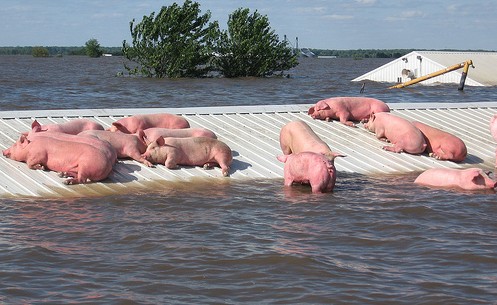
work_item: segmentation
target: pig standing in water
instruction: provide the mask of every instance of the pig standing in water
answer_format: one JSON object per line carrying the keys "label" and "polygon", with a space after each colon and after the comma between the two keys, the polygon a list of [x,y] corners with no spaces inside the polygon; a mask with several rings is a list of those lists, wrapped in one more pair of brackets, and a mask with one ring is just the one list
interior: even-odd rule
{"label": "pig standing in water", "polygon": [[387,140],[395,145],[392,146],[382,146],[385,150],[399,153],[404,151],[411,154],[419,154],[423,153],[427,145],[423,135],[420,130],[407,120],[389,113],[384,112],[382,113],[378,113],[371,115],[370,120],[363,126],[368,130],[375,133],[378,139]]}
{"label": "pig standing in water", "polygon": [[146,159],[155,164],[163,164],[170,169],[175,168],[179,165],[198,166],[210,167],[216,164],[220,166],[223,176],[228,176],[230,167],[232,163],[232,152],[228,145],[216,139],[204,137],[174,138],[166,138],[160,137],[148,146],[146,151],[143,155]]}
{"label": "pig standing in water", "polygon": [[42,125],[35,119],[32,124],[32,129],[36,128],[40,131],[46,131],[57,132],[75,135],[85,130],[104,130],[103,126],[97,123],[90,120],[84,119],[75,119],[64,123],[56,124],[50,124]]}
{"label": "pig standing in water", "polygon": [[119,131],[126,133],[136,133],[140,129],[144,130],[150,128],[156,127],[176,129],[185,128],[191,127],[186,119],[178,115],[166,113],[160,113],[158,114],[147,114],[135,115],[121,119],[113,123],[109,130],[114,132]]}
{"label": "pig standing in water", "polygon": [[184,128],[180,129],[162,128],[148,128],[144,130],[147,145],[153,142],[162,136],[163,138],[172,137],[176,138],[195,137],[206,137],[210,138],[217,139],[215,133],[207,129],[201,128]]}
{"label": "pig standing in water", "polygon": [[496,188],[497,182],[491,179],[483,170],[478,168],[458,169],[435,168],[427,170],[419,175],[414,182],[418,184],[435,187],[457,187],[466,190],[476,190],[491,189]]}
{"label": "pig standing in water", "polygon": [[28,167],[32,169],[46,169],[58,172],[65,177],[70,177],[64,181],[67,184],[75,184],[99,181],[107,178],[112,170],[114,164],[102,151],[95,147],[86,143],[66,141],[44,136],[38,136],[29,141],[25,135],[21,135],[20,139],[9,148],[3,151],[3,155],[14,160],[27,163]]}
{"label": "pig standing in water", "polygon": [[465,143],[459,138],[449,133],[417,121],[416,121],[412,124],[421,131],[425,138],[427,144],[426,149],[430,156],[440,160],[448,160],[458,162],[463,161],[467,155],[467,149]]}
{"label": "pig standing in water", "polygon": [[387,104],[380,100],[372,98],[362,97],[335,97],[319,101],[313,106],[309,108],[308,113],[312,118],[324,120],[338,119],[342,123],[349,126],[355,126],[353,121],[361,121],[369,119],[371,114],[382,112],[389,112],[390,110]]}
{"label": "pig standing in water", "polygon": [[144,139],[145,136],[143,131],[139,130],[136,134],[128,134],[120,132],[113,132],[102,130],[88,130],[80,133],[79,136],[90,137],[94,137],[101,140],[108,142],[116,151],[118,158],[131,158],[146,165],[146,166],[150,167],[154,166],[148,161],[141,155],[146,151],[147,145]]}
{"label": "pig standing in water", "polygon": [[336,178],[335,168],[332,162],[328,158],[321,154],[312,152],[301,152],[301,153],[286,155],[282,155],[277,157],[278,160],[285,163],[284,168],[284,186],[291,186],[294,182],[306,184],[310,184],[313,193],[317,193],[332,192],[335,186]]}
{"label": "pig standing in water", "polygon": [[294,154],[306,151],[318,153],[325,155],[329,159],[333,161],[335,157],[343,155],[332,152],[328,145],[321,139],[317,135],[310,127],[311,126],[300,120],[290,122],[283,126],[280,132],[280,144],[283,154]]}

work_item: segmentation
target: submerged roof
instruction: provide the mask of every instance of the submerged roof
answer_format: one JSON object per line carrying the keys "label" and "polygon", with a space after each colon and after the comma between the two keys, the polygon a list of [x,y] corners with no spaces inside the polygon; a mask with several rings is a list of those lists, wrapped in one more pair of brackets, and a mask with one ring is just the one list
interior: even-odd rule
{"label": "submerged roof", "polygon": [[310,105],[249,106],[190,108],[103,109],[88,109],[49,111],[22,111],[0,112],[0,148],[4,149],[12,145],[22,132],[29,130],[32,120],[36,119],[42,124],[67,121],[76,118],[87,118],[97,121],[107,128],[114,121],[129,115],[141,113],[174,113],[184,116],[192,127],[202,127],[214,131],[220,140],[228,144],[233,151],[234,159],[229,178],[222,177],[220,169],[205,170],[199,167],[182,167],[171,171],[160,164],[154,168],[149,168],[133,160],[124,160],[115,165],[109,178],[101,182],[82,185],[65,186],[55,172],[28,169],[25,163],[17,162],[0,156],[0,197],[19,196],[97,196],[144,190],[150,187],[156,188],[165,183],[181,181],[200,180],[219,181],[223,179],[249,180],[258,179],[279,179],[283,177],[283,164],[275,158],[282,153],[279,144],[279,130],[287,123],[294,120],[304,120],[334,151],[347,155],[334,161],[340,178],[340,172],[372,175],[420,171],[434,167],[447,167],[456,168],[477,167],[492,169],[495,161],[495,143],[489,132],[489,120],[497,110],[497,102],[472,104],[390,104],[392,112],[410,120],[417,120],[458,135],[468,147],[468,156],[463,163],[436,160],[425,155],[418,156],[388,152],[381,149],[384,144],[360,125],[357,129],[334,122],[314,120],[306,113]]}
{"label": "submerged roof", "polygon": [[[465,85],[474,86],[497,86],[497,73],[495,73],[497,66],[497,52],[460,52],[438,51],[414,51],[390,62],[352,80],[355,81],[369,80],[383,82],[403,82],[411,80],[401,73],[407,70],[413,73],[414,77],[420,77],[472,59],[474,68],[471,67],[468,72]],[[459,69],[448,73],[422,82],[421,84],[444,83],[459,83],[463,69]]]}

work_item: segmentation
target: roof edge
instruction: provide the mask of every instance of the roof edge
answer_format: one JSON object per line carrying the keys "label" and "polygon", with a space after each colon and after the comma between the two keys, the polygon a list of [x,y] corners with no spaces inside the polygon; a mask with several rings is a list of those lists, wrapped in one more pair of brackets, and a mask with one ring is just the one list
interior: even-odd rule
{"label": "roof edge", "polygon": [[[66,109],[44,110],[0,111],[0,118],[5,119],[34,118],[47,117],[87,117],[110,116],[127,116],[137,114],[164,113],[170,113],[184,115],[209,114],[221,114],[260,113],[295,112],[306,112],[313,104],[289,104],[287,105],[258,105],[236,106],[198,107],[168,108],[138,108],[94,109]],[[391,109],[414,109],[453,108],[469,108],[480,107],[497,108],[497,101],[490,102],[452,103],[387,103]]]}

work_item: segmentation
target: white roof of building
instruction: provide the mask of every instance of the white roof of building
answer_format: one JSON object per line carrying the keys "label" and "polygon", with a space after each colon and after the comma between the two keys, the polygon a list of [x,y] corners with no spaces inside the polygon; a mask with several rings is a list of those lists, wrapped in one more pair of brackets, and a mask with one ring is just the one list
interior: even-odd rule
{"label": "white roof of building", "polygon": [[117,109],[94,109],[0,112],[0,146],[2,150],[11,146],[19,137],[20,133],[29,130],[34,118],[42,124],[67,121],[76,118],[85,118],[95,120],[107,128],[116,120],[129,115],[143,113],[174,113],[184,116],[192,127],[202,127],[214,131],[220,140],[229,145],[233,152],[234,158],[229,177],[222,177],[220,169],[205,170],[199,167],[182,167],[173,171],[161,165],[151,168],[132,160],[119,161],[108,179],[101,182],[82,185],[64,185],[55,172],[28,169],[25,163],[17,162],[2,156],[0,158],[0,197],[37,196],[51,197],[68,196],[98,196],[148,190],[146,188],[157,188],[166,183],[200,181],[211,181],[215,183],[228,180],[283,179],[283,164],[275,158],[282,153],[279,144],[279,133],[282,126],[293,120],[304,120],[334,151],[347,155],[334,160],[339,180],[341,172],[374,175],[422,171],[434,167],[458,168],[475,167],[494,169],[496,144],[489,131],[489,120],[497,111],[497,102],[473,104],[390,104],[393,113],[411,120],[417,120],[457,135],[465,142],[469,154],[463,163],[436,160],[425,155],[397,154],[380,149],[385,143],[380,141],[371,133],[361,126],[354,128],[338,123],[312,119],[307,113],[309,105],[238,106],[228,107],[177,108]]}
{"label": "white roof of building", "polygon": [[[390,62],[352,80],[357,81],[369,80],[381,82],[390,82],[392,83],[403,82],[411,80],[401,73],[406,70],[412,71],[415,77],[423,76],[443,69],[468,60],[472,60],[474,68],[470,67],[465,84],[471,86],[497,86],[497,52],[460,52],[438,51],[414,51]],[[459,83],[461,78],[462,68],[431,79],[421,82],[421,84],[445,83]]]}

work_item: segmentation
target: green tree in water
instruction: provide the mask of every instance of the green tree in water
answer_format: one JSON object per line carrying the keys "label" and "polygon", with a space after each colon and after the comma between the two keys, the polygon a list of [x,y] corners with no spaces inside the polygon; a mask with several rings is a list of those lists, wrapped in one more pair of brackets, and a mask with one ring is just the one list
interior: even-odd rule
{"label": "green tree in water", "polygon": [[256,11],[250,15],[249,9],[240,8],[235,11],[229,16],[228,25],[228,30],[220,32],[220,38],[216,47],[216,56],[214,62],[219,71],[227,77],[240,77],[251,76],[262,77],[271,75],[278,71],[282,72],[298,65],[297,57],[292,48],[289,46],[287,41],[279,41],[278,37],[271,28],[267,16],[262,16]]}
{"label": "green tree in water", "polygon": [[100,49],[100,45],[96,39],[92,38],[85,43],[86,55],[87,55],[94,58],[99,57],[103,54],[102,50]]}
{"label": "green tree in water", "polygon": [[32,52],[32,56],[35,57],[49,57],[49,52],[47,48],[40,46],[35,46],[37,47],[33,47]]}
{"label": "green tree in water", "polygon": [[130,74],[140,74],[145,76],[162,78],[195,77],[205,76],[211,69],[209,63],[212,55],[212,46],[216,38],[215,36],[219,31],[217,22],[210,23],[210,11],[202,15],[198,3],[186,0],[181,7],[175,3],[170,6],[163,6],[156,16],[154,11],[148,16],[144,16],[141,22],[135,24],[134,18],[130,23],[132,41],[131,45],[123,40],[123,55],[131,61],[137,63],[137,67],[131,68],[125,65]]}

